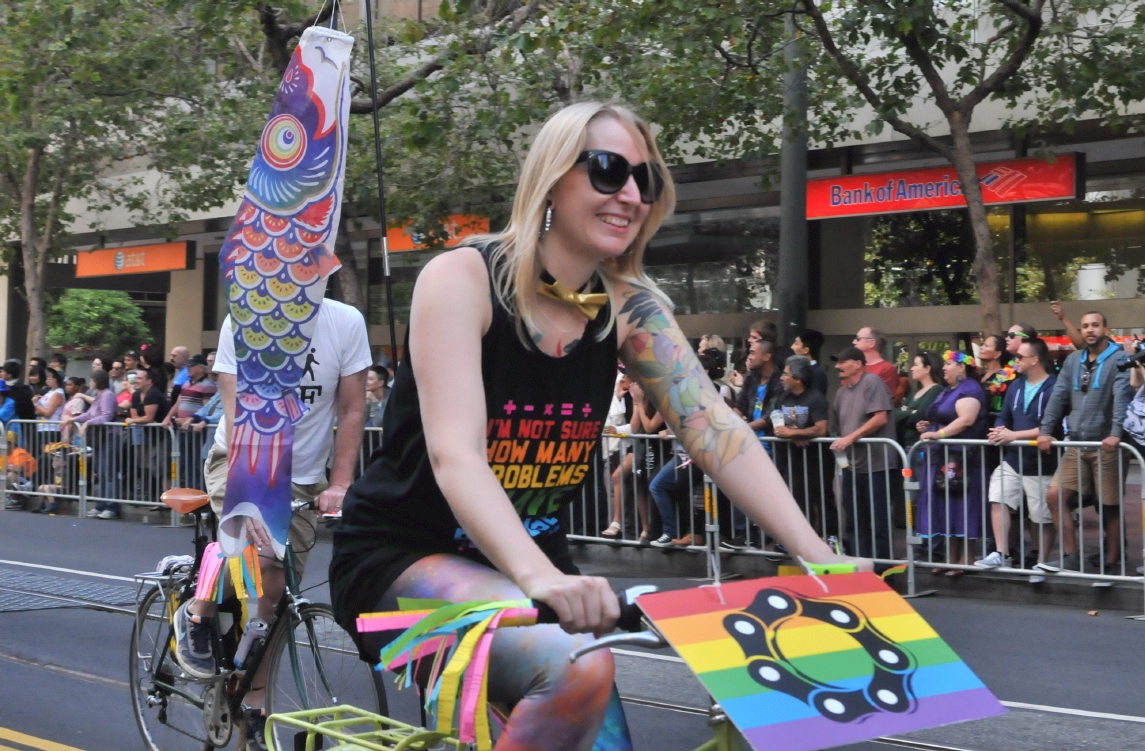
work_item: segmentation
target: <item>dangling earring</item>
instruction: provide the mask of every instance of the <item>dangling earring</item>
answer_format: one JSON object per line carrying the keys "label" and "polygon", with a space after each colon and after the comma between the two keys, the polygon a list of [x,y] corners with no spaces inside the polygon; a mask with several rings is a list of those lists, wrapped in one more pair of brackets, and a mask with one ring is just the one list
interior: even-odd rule
{"label": "dangling earring", "polygon": [[551,228],[553,216],[553,210],[552,205],[550,202],[545,209],[544,221],[542,235],[547,234]]}

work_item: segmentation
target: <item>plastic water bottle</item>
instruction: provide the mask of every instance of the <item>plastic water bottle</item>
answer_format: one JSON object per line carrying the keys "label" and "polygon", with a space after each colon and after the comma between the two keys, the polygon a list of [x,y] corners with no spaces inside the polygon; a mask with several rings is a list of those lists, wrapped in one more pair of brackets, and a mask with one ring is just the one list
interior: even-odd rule
{"label": "plastic water bottle", "polygon": [[265,638],[268,630],[268,626],[266,622],[256,617],[249,620],[237,647],[233,662],[237,668],[241,668],[252,648],[257,642]]}

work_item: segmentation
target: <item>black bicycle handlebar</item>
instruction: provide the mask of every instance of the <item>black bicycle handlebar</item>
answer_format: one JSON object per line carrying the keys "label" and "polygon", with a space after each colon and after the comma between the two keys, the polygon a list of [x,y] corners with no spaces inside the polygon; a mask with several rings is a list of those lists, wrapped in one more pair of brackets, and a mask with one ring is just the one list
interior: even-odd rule
{"label": "black bicycle handlebar", "polygon": [[[657,587],[650,585],[638,585],[616,593],[620,604],[620,616],[616,624],[616,629],[621,631],[636,632],[642,630],[642,612],[636,602],[636,598],[642,595],[657,591]],[[533,605],[538,611],[537,624],[557,624],[561,621],[555,610],[545,603],[537,600],[532,600]]]}

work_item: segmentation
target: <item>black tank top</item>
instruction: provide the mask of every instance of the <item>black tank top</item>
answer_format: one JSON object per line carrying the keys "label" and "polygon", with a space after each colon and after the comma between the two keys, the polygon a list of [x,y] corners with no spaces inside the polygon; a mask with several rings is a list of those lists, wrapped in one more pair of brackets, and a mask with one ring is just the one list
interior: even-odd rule
{"label": "black tank top", "polygon": [[[557,359],[520,342],[513,317],[493,298],[492,322],[482,341],[482,371],[487,419],[487,452],[489,465],[512,502],[526,530],[551,559],[568,558],[564,508],[577,497],[599,450],[601,432],[611,400],[617,371],[617,343],[615,327],[600,342],[597,335],[610,318],[608,306],[601,310],[569,353]],[[406,355],[400,361],[383,420],[383,441],[366,470],[345,495],[342,521],[334,528],[334,555],[360,557],[361,553],[385,548],[397,555],[379,557],[410,560],[408,553],[450,552],[484,561],[459,525],[434,478],[426,447],[407,335]],[[489,269],[491,248],[481,250]]]}

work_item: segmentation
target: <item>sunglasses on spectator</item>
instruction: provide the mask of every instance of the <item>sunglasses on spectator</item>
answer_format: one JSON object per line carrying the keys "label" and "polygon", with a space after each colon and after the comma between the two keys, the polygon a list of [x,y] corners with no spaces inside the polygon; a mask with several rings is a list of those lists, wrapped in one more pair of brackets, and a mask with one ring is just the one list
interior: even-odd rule
{"label": "sunglasses on spectator", "polygon": [[1010,339],[1017,338],[1026,339],[1030,337],[1024,332],[1008,332],[1005,336],[1006,339]]}
{"label": "sunglasses on spectator", "polygon": [[600,193],[610,195],[617,193],[626,185],[630,176],[634,178],[640,194],[640,201],[645,204],[654,204],[659,198],[664,187],[657,165],[647,162],[632,166],[623,156],[612,152],[600,150],[587,150],[580,153],[575,163],[587,162],[589,180],[592,187]]}

